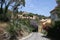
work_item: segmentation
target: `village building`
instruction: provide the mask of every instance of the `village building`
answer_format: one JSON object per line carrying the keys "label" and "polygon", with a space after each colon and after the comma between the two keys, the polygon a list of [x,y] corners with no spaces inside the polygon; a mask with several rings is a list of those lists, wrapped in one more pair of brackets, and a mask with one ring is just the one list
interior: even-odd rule
{"label": "village building", "polygon": [[56,6],[58,7],[54,7],[56,8],[54,9],[50,12],[51,14],[51,19],[55,21],[56,21],[60,20],[60,10],[59,9],[60,7]]}
{"label": "village building", "polygon": [[24,12],[21,14],[17,14],[18,16],[18,18],[27,19],[31,19],[36,20],[34,19],[40,18],[34,15],[31,16],[30,17],[28,12]]}
{"label": "village building", "polygon": [[40,20],[40,24],[38,28],[38,32],[42,32],[44,28],[49,27],[51,27],[51,19],[49,18],[47,19],[42,19]]}
{"label": "village building", "polygon": [[52,21],[52,25],[56,24],[55,23],[55,21],[60,21],[60,0],[56,0],[57,6],[51,11],[50,12]]}
{"label": "village building", "polygon": [[55,21],[59,21],[60,19],[60,0],[56,0],[57,6],[50,12],[51,14],[51,19]]}

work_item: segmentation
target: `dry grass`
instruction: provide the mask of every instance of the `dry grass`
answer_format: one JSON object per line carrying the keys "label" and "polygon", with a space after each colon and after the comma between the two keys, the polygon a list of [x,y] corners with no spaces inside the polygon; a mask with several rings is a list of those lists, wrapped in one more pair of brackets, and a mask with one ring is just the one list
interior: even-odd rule
{"label": "dry grass", "polygon": [[0,28],[6,28],[8,24],[5,22],[0,22]]}
{"label": "dry grass", "polygon": [[0,40],[5,40],[3,38],[4,36],[3,35],[5,31],[5,27],[6,28],[8,24],[5,22],[0,22]]}

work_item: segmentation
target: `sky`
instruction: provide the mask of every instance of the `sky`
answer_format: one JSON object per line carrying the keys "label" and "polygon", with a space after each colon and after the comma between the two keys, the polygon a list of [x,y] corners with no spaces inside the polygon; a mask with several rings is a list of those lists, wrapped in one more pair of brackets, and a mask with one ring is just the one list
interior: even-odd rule
{"label": "sky", "polygon": [[26,0],[26,2],[25,7],[24,7],[21,9],[20,10],[33,13],[46,16],[50,16],[50,11],[54,9],[57,4],[56,4],[55,0]]}

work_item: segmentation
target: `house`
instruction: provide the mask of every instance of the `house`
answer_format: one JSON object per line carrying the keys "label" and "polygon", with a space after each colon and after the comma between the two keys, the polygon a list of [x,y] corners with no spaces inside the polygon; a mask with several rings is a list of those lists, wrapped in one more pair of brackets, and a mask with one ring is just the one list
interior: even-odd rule
{"label": "house", "polygon": [[17,14],[18,16],[18,18],[27,19],[33,19],[34,20],[38,18],[38,17],[34,15],[30,16],[28,15],[31,15],[27,12],[23,12],[22,14]]}
{"label": "house", "polygon": [[51,27],[51,19],[49,18],[47,19],[41,19],[40,22],[38,29],[38,32],[43,32],[43,28],[50,27]]}
{"label": "house", "polygon": [[52,25],[55,25],[55,21],[60,21],[60,0],[56,0],[57,6],[51,11],[50,12],[52,21]]}
{"label": "house", "polygon": [[58,19],[58,15],[56,11],[56,9],[54,9],[50,12],[51,14],[51,19],[55,21],[59,20]]}
{"label": "house", "polygon": [[36,19],[36,16],[33,15],[32,19]]}
{"label": "house", "polygon": [[59,21],[60,19],[60,0],[56,0],[57,5],[51,12],[50,10],[51,15],[51,19],[55,21]]}

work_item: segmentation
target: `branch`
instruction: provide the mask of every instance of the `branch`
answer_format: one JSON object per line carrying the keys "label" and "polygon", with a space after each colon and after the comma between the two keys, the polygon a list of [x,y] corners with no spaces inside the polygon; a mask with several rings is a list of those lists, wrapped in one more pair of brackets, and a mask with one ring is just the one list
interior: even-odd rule
{"label": "branch", "polygon": [[6,6],[5,4],[5,12],[3,13],[7,13],[8,7],[10,6],[11,2],[10,0]]}

